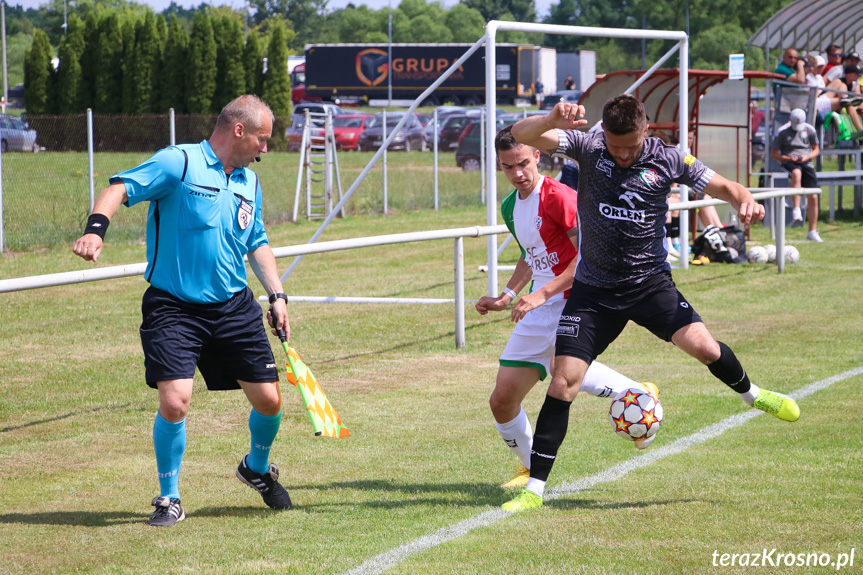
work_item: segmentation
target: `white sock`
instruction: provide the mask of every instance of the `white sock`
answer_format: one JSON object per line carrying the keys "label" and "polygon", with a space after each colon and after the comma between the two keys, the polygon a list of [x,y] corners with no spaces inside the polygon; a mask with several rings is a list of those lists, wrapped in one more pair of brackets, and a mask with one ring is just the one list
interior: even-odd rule
{"label": "white sock", "polygon": [[584,377],[580,390],[597,397],[615,397],[620,393],[630,388],[634,388],[649,391],[641,384],[625,376],[603,364],[597,361],[593,361],[590,365]]}
{"label": "white sock", "polygon": [[760,392],[760,388],[754,384],[750,383],[750,390],[744,393],[739,394],[742,400],[750,406],[753,406],[755,400]]}
{"label": "white sock", "polygon": [[546,482],[535,478],[530,478],[526,487],[528,490],[541,497],[543,496]]}
{"label": "white sock", "polygon": [[501,436],[512,451],[526,468],[530,468],[530,456],[533,434],[531,425],[525,411],[520,407],[519,413],[515,418],[508,422],[495,424]]}

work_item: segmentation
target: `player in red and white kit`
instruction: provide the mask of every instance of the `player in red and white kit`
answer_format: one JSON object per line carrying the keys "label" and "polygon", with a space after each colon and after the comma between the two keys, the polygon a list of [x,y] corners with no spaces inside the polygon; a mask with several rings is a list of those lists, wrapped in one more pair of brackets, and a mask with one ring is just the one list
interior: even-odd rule
{"label": "player in red and white kit", "polygon": [[[538,170],[539,150],[515,141],[508,126],[498,133],[495,142],[499,163],[505,175],[516,188],[502,203],[502,217],[523,252],[512,276],[499,297],[482,297],[475,306],[480,314],[505,310],[523,288],[530,284],[529,293],[520,299],[513,308],[510,318],[517,324],[501,356],[496,385],[490,399],[490,406],[501,436],[520,461],[516,475],[501,487],[524,487],[528,483],[533,432],[530,423],[521,404],[528,392],[551,372],[557,326],[572,283],[576,260],[578,238],[576,192],[552,178],[541,175]],[[613,397],[632,387],[659,394],[653,383],[640,384],[598,362],[592,362],[581,388],[588,394],[600,397]],[[644,449],[652,438],[636,442],[636,447]]]}

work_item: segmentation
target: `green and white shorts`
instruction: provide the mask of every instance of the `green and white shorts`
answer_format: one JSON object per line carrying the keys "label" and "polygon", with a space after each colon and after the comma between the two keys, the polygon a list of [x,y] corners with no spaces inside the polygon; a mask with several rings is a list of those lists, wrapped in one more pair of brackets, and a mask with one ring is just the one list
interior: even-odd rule
{"label": "green and white shorts", "polygon": [[557,326],[566,300],[559,299],[532,310],[516,325],[502,354],[499,362],[501,366],[520,367],[532,367],[538,369],[540,373],[540,380],[545,379],[551,369],[551,363],[555,354],[555,345]]}

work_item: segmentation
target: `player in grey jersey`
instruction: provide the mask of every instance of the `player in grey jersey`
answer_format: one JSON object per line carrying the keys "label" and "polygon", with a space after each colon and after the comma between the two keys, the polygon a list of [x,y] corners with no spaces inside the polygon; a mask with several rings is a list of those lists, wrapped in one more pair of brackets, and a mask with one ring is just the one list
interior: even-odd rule
{"label": "player in grey jersey", "polygon": [[558,326],[553,376],[535,428],[528,487],[502,507],[509,512],[541,507],[545,484],[567,430],[570,406],[580,388],[588,366],[615,340],[630,319],[655,335],[674,344],[706,365],[712,374],[739,394],[746,403],[789,422],[799,419],[799,407],[791,398],[759,388],[752,383],[730,347],[714,339],[696,312],[675,287],[666,258],[664,225],[668,209],[667,196],[674,181],[728,202],[738,213],[739,221],[746,225],[764,219],[764,207],[756,203],[747,189],[718,175],[693,157],[654,138],[646,138],[647,120],[643,105],[632,95],[620,95],[605,104],[602,117],[604,131],[586,134],[573,129],[586,124],[582,105],[558,103],[548,116],[535,116],[516,122],[511,131],[518,142],[554,153],[565,153],[580,163],[578,200],[579,252],[573,287]]}

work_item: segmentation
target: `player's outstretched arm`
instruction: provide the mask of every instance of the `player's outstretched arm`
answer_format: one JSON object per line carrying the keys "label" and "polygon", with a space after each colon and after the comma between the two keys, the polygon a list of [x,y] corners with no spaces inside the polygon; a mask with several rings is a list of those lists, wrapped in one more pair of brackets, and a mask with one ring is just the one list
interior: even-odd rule
{"label": "player's outstretched arm", "polygon": [[[109,222],[120,206],[128,200],[125,185],[121,180],[103,189],[96,201],[91,215],[101,215]],[[88,261],[97,262],[102,249],[104,232],[107,227],[107,222],[101,230],[101,235],[91,232],[89,222],[84,234],[74,243],[73,252],[80,257]]]}
{"label": "player's outstretched arm", "polygon": [[510,289],[515,295],[530,282],[532,275],[532,270],[521,256],[516,264],[516,268],[508,282],[504,291],[500,296],[496,297],[485,296],[479,299],[475,305],[477,312],[481,315],[485,315],[490,311],[504,311],[513,300],[514,296],[506,292]]}
{"label": "player's outstretched arm", "polygon": [[738,219],[743,224],[757,223],[763,220],[765,212],[764,206],[756,202],[749,190],[738,183],[729,180],[718,174],[714,174],[709,183],[704,187],[704,192],[714,197],[728,202],[738,213]]}
{"label": "player's outstretched arm", "polygon": [[571,130],[587,124],[587,120],[584,120],[585,110],[583,106],[575,104],[559,102],[548,115],[537,115],[526,118],[513,125],[512,132],[514,137],[519,143],[527,145],[543,150],[554,150],[558,148],[558,138],[554,130],[559,129]]}

